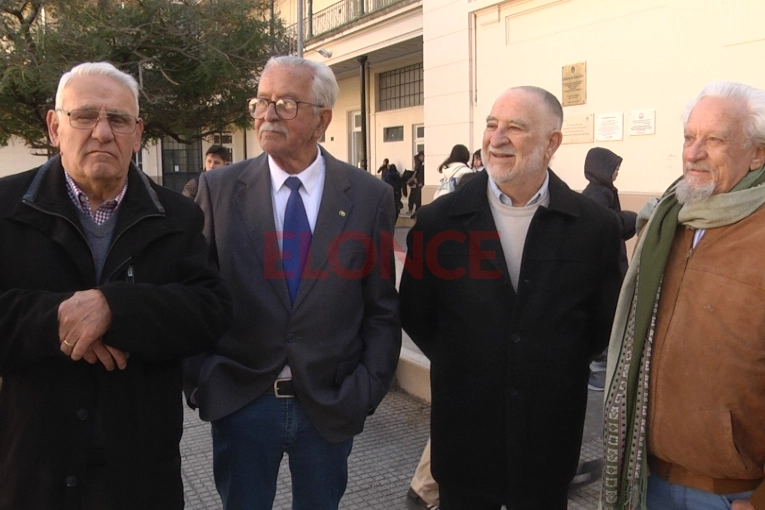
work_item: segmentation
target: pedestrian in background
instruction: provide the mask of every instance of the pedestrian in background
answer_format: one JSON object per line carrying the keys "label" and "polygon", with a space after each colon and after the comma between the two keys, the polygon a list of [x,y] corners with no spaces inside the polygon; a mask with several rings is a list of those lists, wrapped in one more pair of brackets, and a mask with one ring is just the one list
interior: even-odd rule
{"label": "pedestrian in background", "polygon": [[461,178],[465,175],[472,173],[473,171],[468,165],[471,155],[466,146],[457,143],[452,149],[449,155],[438,168],[438,172],[443,174],[445,179],[453,179],[457,185]]}
{"label": "pedestrian in background", "polygon": [[[204,172],[209,171],[226,165],[230,163],[230,154],[227,148],[220,145],[211,145],[206,152],[205,157]],[[196,177],[188,181],[182,191],[183,195],[194,200],[198,191],[198,186],[199,176]]]}
{"label": "pedestrian in background", "polygon": [[401,177],[395,164],[390,164],[382,178],[382,180],[390,185],[393,190],[394,205],[396,213],[396,218],[397,218],[403,206],[401,199],[401,189],[402,191]]}
{"label": "pedestrian in background", "polygon": [[481,149],[477,149],[473,154],[471,164],[471,168],[476,172],[481,172],[484,168],[483,161],[482,163]]}
{"label": "pedestrian in background", "polygon": [[[584,174],[589,183],[582,193],[586,197],[593,199],[597,203],[611,211],[619,223],[621,239],[619,261],[622,278],[626,273],[628,265],[626,245],[625,241],[631,239],[635,234],[637,213],[632,211],[622,211],[618,194],[618,189],[613,185],[618,176],[622,158],[606,148],[595,147],[588,151],[584,165]],[[590,364],[591,373],[588,385],[590,390],[604,391],[607,349]]]}
{"label": "pedestrian in background", "polygon": [[414,175],[407,181],[407,185],[410,187],[408,203],[408,210],[410,217],[415,218],[417,212],[421,206],[421,199],[422,189],[424,185],[424,151],[420,150],[414,157]]}

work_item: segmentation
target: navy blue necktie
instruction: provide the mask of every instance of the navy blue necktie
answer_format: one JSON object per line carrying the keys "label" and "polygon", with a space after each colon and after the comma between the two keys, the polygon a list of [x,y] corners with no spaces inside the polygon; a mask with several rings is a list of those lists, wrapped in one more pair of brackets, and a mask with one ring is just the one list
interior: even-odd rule
{"label": "navy blue necktie", "polygon": [[302,183],[298,177],[290,176],[284,183],[292,190],[286,205],[283,229],[283,265],[291,301],[294,304],[300,282],[302,271],[306,261],[312,235],[305,208],[299,191]]}

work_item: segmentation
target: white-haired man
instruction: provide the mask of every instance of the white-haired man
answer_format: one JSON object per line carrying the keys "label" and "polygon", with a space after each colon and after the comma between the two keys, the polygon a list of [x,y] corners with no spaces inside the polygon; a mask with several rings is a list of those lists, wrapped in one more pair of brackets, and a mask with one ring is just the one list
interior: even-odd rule
{"label": "white-haired man", "polygon": [[763,471],[765,465],[765,261],[762,256],[765,229],[765,92],[743,84],[723,82],[707,85],[689,107],[684,126],[683,175],[660,199],[643,230],[623,288],[613,328],[608,366],[609,383],[605,411],[605,468],[603,507],[609,509],[704,509],[765,510]]}
{"label": "white-haired man", "polygon": [[216,486],[226,509],[270,510],[273,504],[280,462],[284,453],[289,454],[294,510],[336,510],[347,484],[347,460],[354,436],[362,430],[366,418],[383,399],[391,383],[399,355],[401,336],[397,297],[392,270],[392,253],[375,252],[393,233],[395,218],[392,188],[365,172],[337,160],[316,144],[329,125],[338,89],[333,72],[326,65],[295,57],[280,57],[269,60],[259,82],[258,93],[248,104],[264,155],[202,175],[196,200],[204,212],[212,257],[219,261],[222,275],[231,283],[234,296],[234,325],[213,352],[187,363],[187,395],[191,404],[199,406],[201,418],[212,421]]}
{"label": "white-haired man", "polygon": [[84,63],[62,76],[56,96],[56,107],[46,115],[50,139],[61,152],[39,168],[0,180],[0,483],[0,509],[42,508],[113,509],[181,509],[184,505],[179,446],[182,430],[181,359],[210,348],[230,324],[230,297],[207,253],[201,211],[186,199],[153,183],[130,162],[134,151],[139,150],[143,125],[139,117],[137,81],[108,63]]}

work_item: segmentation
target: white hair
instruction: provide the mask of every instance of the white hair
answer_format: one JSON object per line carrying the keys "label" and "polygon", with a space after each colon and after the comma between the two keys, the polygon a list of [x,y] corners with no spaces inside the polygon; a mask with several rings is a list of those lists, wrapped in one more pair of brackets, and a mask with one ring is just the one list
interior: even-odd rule
{"label": "white hair", "polygon": [[753,145],[765,145],[765,91],[741,83],[721,81],[711,83],[704,87],[698,96],[690,102],[683,116],[683,125],[685,126],[692,111],[701,99],[708,97],[713,97],[725,99],[736,99],[744,102],[747,109],[747,114],[743,129],[746,140],[746,147]]}
{"label": "white hair", "polygon": [[138,98],[139,90],[139,86],[134,77],[117,69],[115,66],[107,62],[86,62],[76,66],[62,76],[59,82],[56,94],[55,109],[62,109],[62,101],[63,93],[70,80],[75,77],[96,76],[106,76],[114,79],[128,88],[134,97],[137,117],[139,113],[139,102]]}
{"label": "white hair", "polygon": [[272,67],[280,65],[296,68],[306,68],[311,70],[313,75],[312,86],[312,96],[311,101],[321,106],[329,109],[333,108],[339,92],[339,88],[334,74],[328,66],[322,63],[294,56],[280,56],[269,59],[264,68],[263,73]]}

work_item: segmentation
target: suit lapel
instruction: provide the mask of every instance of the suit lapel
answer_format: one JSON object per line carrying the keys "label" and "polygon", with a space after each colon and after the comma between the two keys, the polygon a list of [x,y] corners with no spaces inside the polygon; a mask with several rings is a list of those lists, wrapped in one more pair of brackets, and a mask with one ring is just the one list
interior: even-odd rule
{"label": "suit lapel", "polygon": [[[271,277],[267,276],[283,269],[276,235],[277,231],[274,220],[273,205],[271,189],[272,188],[267,155],[264,153],[253,161],[241,174],[236,185],[233,200],[252,245],[252,249],[266,278],[276,294],[288,310],[292,308],[286,282],[283,278]],[[275,261],[265,257],[266,249],[269,253],[278,254]]]}
{"label": "suit lapel", "polygon": [[346,170],[330,155],[322,149],[322,153],[325,159],[325,179],[320,206],[310,248],[308,262],[309,266],[304,270],[304,276],[301,281],[294,305],[297,307],[321,277],[319,272],[328,270],[328,256],[331,249],[336,251],[340,246],[330,246],[343,232],[348,218],[352,212],[353,202],[346,193],[351,187]]}
{"label": "suit lapel", "polygon": [[[474,237],[471,241],[476,244],[470,246],[471,253],[494,252],[494,257],[485,259],[493,269],[500,272],[503,279],[510,283],[509,272],[500,240],[493,234],[498,232],[487,197],[488,175],[485,170],[464,186],[459,192],[458,200],[454,200],[449,215],[462,220],[466,231],[472,233]],[[487,234],[486,238],[480,238],[483,233]]]}

